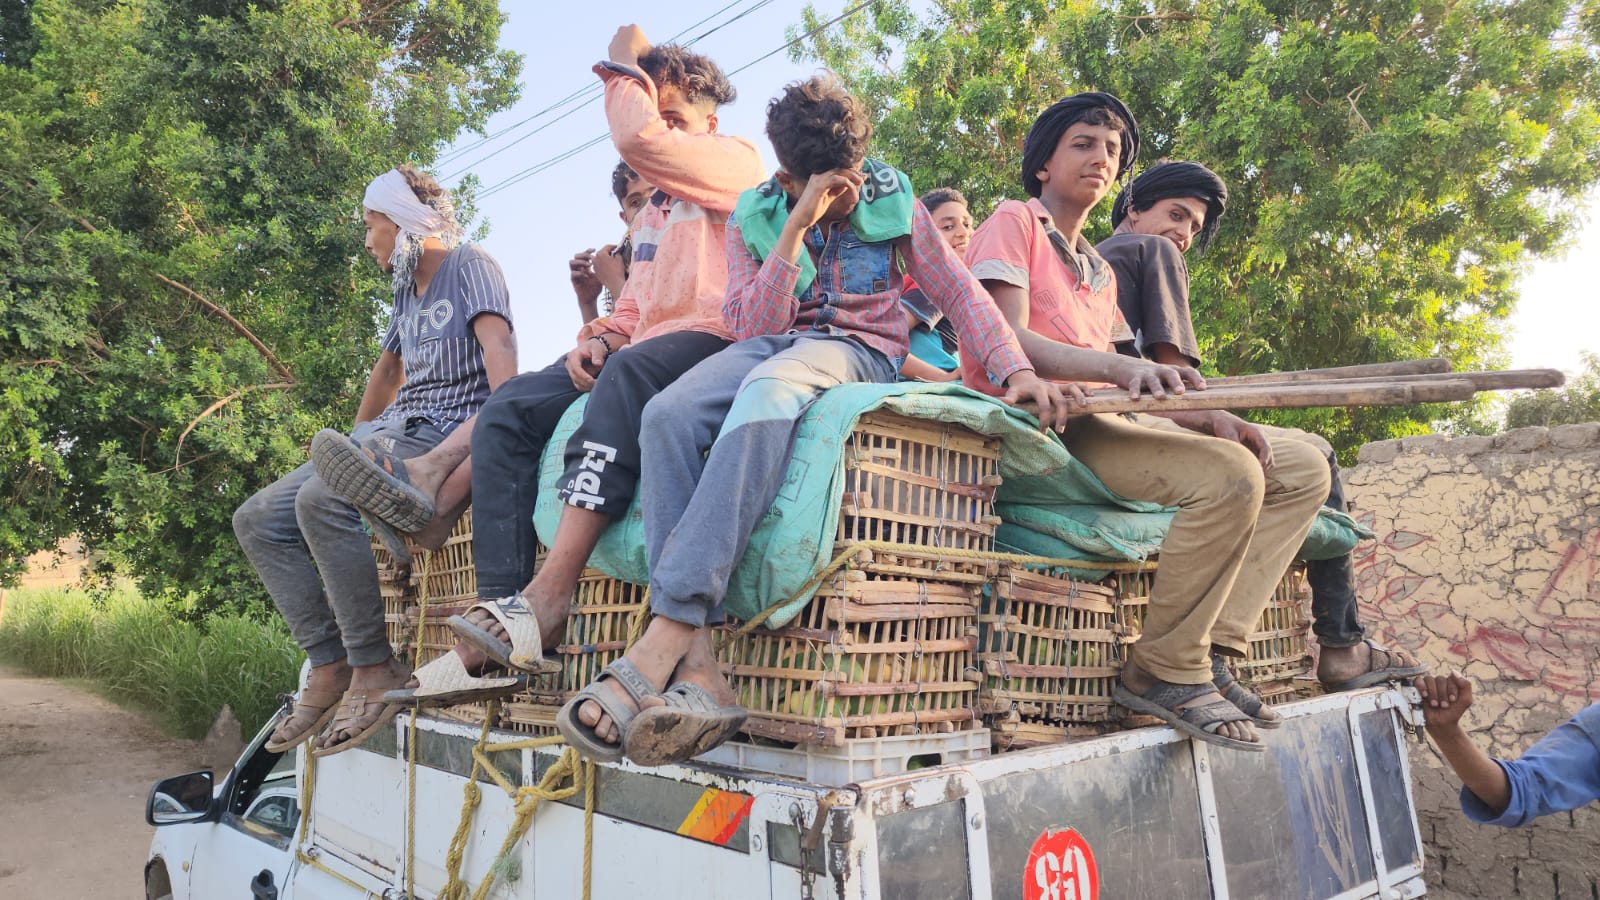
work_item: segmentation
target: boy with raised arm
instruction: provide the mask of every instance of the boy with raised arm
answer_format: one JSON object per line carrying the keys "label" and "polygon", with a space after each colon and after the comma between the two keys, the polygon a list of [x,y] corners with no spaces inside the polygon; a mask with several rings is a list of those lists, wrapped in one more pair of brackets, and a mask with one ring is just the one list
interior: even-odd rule
{"label": "boy with raised arm", "polygon": [[872,131],[863,107],[829,75],[789,85],[768,107],[768,133],[781,168],[772,179],[742,195],[727,228],[727,322],[740,342],[703,362],[649,403],[640,440],[652,446],[640,481],[654,618],[639,641],[560,711],[557,725],[572,746],[587,757],[655,766],[705,753],[735,733],[747,716],[718,670],[709,628],[721,622],[728,579],[784,478],[794,429],[807,408],[824,390],[847,382],[892,382],[908,350],[907,322],[897,300],[904,276],[911,274],[962,333],[967,357],[1005,386],[1008,399],[1038,402],[1044,424],[1051,425],[1062,404],[1059,392],[1036,377],[998,310],[943,240],[902,173],[864,155]]}
{"label": "boy with raised arm", "polygon": [[[613,520],[625,515],[637,485],[640,462],[639,422],[645,402],[697,363],[731,343],[722,314],[727,265],[721,248],[726,219],[740,193],[763,178],[759,153],[749,140],[717,133],[717,109],[736,95],[723,72],[710,59],[675,45],[651,46],[637,25],[618,29],[606,59],[593,68],[605,85],[605,110],[617,150],[629,167],[658,189],[638,219],[631,270],[613,314],[584,324],[574,349],[546,369],[513,377],[482,409],[471,437],[475,564],[480,603],[449,622],[463,641],[450,653],[418,671],[416,690],[394,698],[444,704],[480,694],[468,678],[494,663],[536,672],[550,668],[541,655],[560,642],[576,584],[600,535]],[[537,500],[539,460],[566,407],[585,392],[591,393],[582,422],[567,444],[560,494],[566,504],[557,534],[537,578],[531,581],[536,541],[532,519]],[[388,474],[376,481],[389,495],[418,494],[415,512],[432,512],[430,497]],[[481,693],[503,690],[495,678]],[[360,464],[366,454],[348,454]]]}
{"label": "boy with raised arm", "polygon": [[[1095,247],[1117,273],[1119,307],[1135,338],[1118,348],[1164,364],[1201,364],[1190,311],[1189,278],[1184,256],[1192,247],[1203,254],[1216,233],[1226,209],[1227,189],[1221,178],[1200,163],[1161,162],[1139,175],[1117,196],[1112,209],[1113,234]],[[1317,676],[1324,688],[1331,691],[1352,690],[1423,674],[1427,670],[1407,650],[1383,647],[1365,636],[1359,617],[1351,555],[1345,554],[1334,558],[1307,562],[1307,579],[1312,595],[1313,630],[1319,645]],[[1347,510],[1335,452],[1325,439],[1301,430],[1256,426],[1270,438],[1307,442],[1325,457],[1330,468],[1330,490],[1324,505],[1339,511]],[[1217,676],[1219,689],[1249,714],[1271,718],[1274,714],[1256,699],[1228,687],[1234,679],[1223,664]]]}
{"label": "boy with raised arm", "polygon": [[[1302,542],[1328,489],[1328,465],[1313,449],[1294,441],[1270,442],[1258,429],[1225,412],[1188,412],[1133,418],[1088,414],[1070,419],[1062,436],[1066,448],[1122,497],[1178,508],[1160,551],[1161,566],[1141,638],[1133,647],[1114,694],[1118,704],[1157,717],[1196,739],[1235,749],[1264,750],[1254,725],[1277,725],[1270,716],[1253,717],[1221,694],[1213,681],[1220,657],[1245,655],[1249,633]],[[1147,390],[1158,398],[1204,384],[1188,366],[1167,366],[1109,352],[1126,327],[1118,310],[1116,280],[1111,268],[1081,236],[1084,221],[1137,156],[1138,131],[1131,112],[1112,95],[1091,91],[1062,99],[1039,116],[1025,140],[1021,175],[1029,202],[1007,201],[976,231],[966,259],[1011,322],[1029,358],[1042,376],[1067,381],[1114,382],[1136,396]],[[964,362],[964,384],[992,394],[998,390],[981,369]]]}

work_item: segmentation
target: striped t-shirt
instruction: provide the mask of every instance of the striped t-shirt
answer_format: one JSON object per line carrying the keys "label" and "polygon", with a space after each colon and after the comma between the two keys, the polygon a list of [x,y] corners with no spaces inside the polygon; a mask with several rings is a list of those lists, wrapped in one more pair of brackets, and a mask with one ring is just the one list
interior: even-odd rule
{"label": "striped t-shirt", "polygon": [[441,263],[422,298],[416,296],[414,285],[407,285],[396,296],[389,327],[382,341],[382,348],[402,357],[405,379],[393,403],[377,418],[381,421],[402,421],[414,417],[424,417],[446,433],[476,413],[491,394],[481,347],[470,325],[478,315],[486,313],[500,316],[511,326],[508,290],[501,270],[495,260],[475,244],[464,244],[451,251]]}

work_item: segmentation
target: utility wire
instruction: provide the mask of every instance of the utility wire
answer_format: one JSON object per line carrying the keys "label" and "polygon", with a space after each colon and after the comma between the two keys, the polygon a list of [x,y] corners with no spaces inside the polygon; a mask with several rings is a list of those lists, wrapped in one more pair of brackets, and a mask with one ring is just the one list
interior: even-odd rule
{"label": "utility wire", "polygon": [[[575,100],[584,99],[582,106],[586,106],[602,92],[602,84],[593,80],[582,87],[521,120],[469,144],[455,148],[442,155],[436,163],[441,165],[453,162],[483,146]],[[755,4],[732,18],[689,40],[685,46],[690,46],[769,4],[775,0],[759,0]],[[681,30],[662,43],[675,42],[684,35],[738,5],[742,0],[734,0],[718,10]],[[497,151],[463,167],[461,171],[445,177],[447,181],[501,151]],[[570,114],[575,108],[557,119]]]}
{"label": "utility wire", "polygon": [[[585,142],[579,146],[513,174],[479,192],[475,199],[484,199],[525,180],[608,139],[611,135],[607,132]],[[729,72],[730,78],[779,53],[784,51],[834,25],[872,4],[876,0],[864,0],[832,19],[802,34],[771,51]]]}

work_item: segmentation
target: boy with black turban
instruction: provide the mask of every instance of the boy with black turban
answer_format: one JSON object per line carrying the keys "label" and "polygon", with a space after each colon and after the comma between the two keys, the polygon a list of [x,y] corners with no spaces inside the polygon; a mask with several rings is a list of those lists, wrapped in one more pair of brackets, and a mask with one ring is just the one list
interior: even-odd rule
{"label": "boy with black turban", "polygon": [[[1117,272],[1118,303],[1133,332],[1134,342],[1119,344],[1118,349],[1162,363],[1200,365],[1189,305],[1189,277],[1183,255],[1192,245],[1203,253],[1215,234],[1226,209],[1227,189],[1222,179],[1203,165],[1191,162],[1161,162],[1136,178],[1115,200],[1111,219],[1116,232],[1096,247]],[[1331,691],[1351,690],[1423,674],[1427,669],[1405,650],[1384,648],[1367,638],[1359,620],[1351,556],[1308,562],[1308,580],[1312,594],[1313,630],[1321,647],[1317,675],[1324,687]],[[1258,426],[1269,438],[1303,441],[1321,452],[1330,467],[1331,489],[1324,505],[1342,511],[1346,509],[1336,456],[1327,440],[1300,430]]]}
{"label": "boy with black turban", "polygon": [[[1264,750],[1254,726],[1274,727],[1279,721],[1253,694],[1227,676],[1224,657],[1245,655],[1249,633],[1307,533],[1328,490],[1328,467],[1313,449],[1297,441],[1271,442],[1255,427],[1223,411],[1136,416],[1080,415],[1069,420],[1062,436],[1067,449],[1119,495],[1178,508],[1160,551],[1161,566],[1142,636],[1133,647],[1113,696],[1121,706],[1153,715],[1201,741],[1237,749]],[[1041,114],[1024,143],[1022,182],[1032,200],[1003,202],[974,235],[966,259],[1014,327],[1025,352],[1041,376],[1066,381],[1115,382],[1136,396],[1147,390],[1156,397],[1205,386],[1197,371],[1109,352],[1124,330],[1113,269],[1081,235],[1082,223],[1136,158],[1138,131],[1131,113],[1115,97],[1097,92],[1069,96]],[[964,365],[965,385],[993,394],[996,389],[981,372]]]}

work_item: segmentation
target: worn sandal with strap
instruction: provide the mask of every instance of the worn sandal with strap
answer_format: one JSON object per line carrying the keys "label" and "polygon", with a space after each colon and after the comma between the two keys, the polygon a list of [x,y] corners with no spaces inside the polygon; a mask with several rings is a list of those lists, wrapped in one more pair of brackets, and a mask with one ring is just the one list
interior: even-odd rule
{"label": "worn sandal with strap", "polygon": [[384,702],[427,707],[448,706],[480,700],[502,698],[526,686],[528,680],[526,676],[487,677],[471,674],[458,653],[448,651],[441,656],[417,669],[413,676],[418,686],[389,690],[383,696]]}
{"label": "worn sandal with strap", "polygon": [[[541,628],[535,615],[525,599],[518,593],[504,598],[477,603],[462,614],[451,616],[447,624],[460,639],[473,646],[501,665],[540,675],[560,672],[561,664],[557,661],[544,659]],[[488,613],[505,628],[506,638],[498,637],[479,624],[471,621],[465,616],[473,610],[481,610]]]}
{"label": "worn sandal with strap", "polygon": [[[385,701],[384,695],[390,688],[347,689],[337,707],[337,713],[328,727],[320,735],[313,756],[320,758],[337,754],[361,745],[377,731],[389,723],[402,708],[402,704]],[[358,728],[353,735],[343,740],[335,740],[335,735]]]}
{"label": "worn sandal with strap", "polygon": [[321,731],[337,713],[339,704],[344,694],[343,690],[321,690],[306,688],[297,695],[283,695],[283,699],[290,707],[290,713],[269,738],[264,747],[269,752],[277,753],[296,747]]}
{"label": "worn sandal with strap", "polygon": [[1222,654],[1212,653],[1212,663],[1213,685],[1222,697],[1248,716],[1258,727],[1277,728],[1282,725],[1283,717],[1269,706],[1257,692],[1244,686],[1235,677]]}
{"label": "worn sandal with strap", "polygon": [[[623,743],[626,739],[629,725],[639,713],[639,707],[646,699],[662,695],[627,658],[621,658],[608,665],[593,682],[581,690],[560,709],[556,721],[558,729],[570,745],[582,755],[599,762],[616,762],[624,758]],[[612,744],[600,738],[594,728],[583,722],[576,714],[585,701],[594,701],[611,720],[622,740]],[[620,687],[633,704],[631,708],[613,691],[599,686],[608,678]]]}
{"label": "worn sandal with strap", "polygon": [[335,429],[323,429],[314,435],[310,447],[310,457],[318,475],[330,489],[364,512],[403,532],[415,532],[425,527],[435,517],[434,499],[410,484],[404,462],[401,458],[371,443],[365,444]]}
{"label": "worn sandal with strap", "polygon": [[1368,671],[1354,678],[1341,682],[1322,682],[1324,689],[1330,692],[1341,692],[1371,687],[1393,681],[1401,681],[1427,674],[1428,667],[1419,663],[1404,665],[1399,652],[1384,647],[1366,638],[1363,642],[1370,648]]}
{"label": "worn sandal with strap", "polygon": [[1251,718],[1225,699],[1180,709],[1185,704],[1199,697],[1217,692],[1215,686],[1209,683],[1195,685],[1171,683],[1159,680],[1142,693],[1136,693],[1119,680],[1113,691],[1113,701],[1136,712],[1155,716],[1175,729],[1200,741],[1227,748],[1253,752],[1266,751],[1265,743],[1236,739],[1217,733],[1223,725],[1232,722],[1250,722]]}
{"label": "worn sandal with strap", "polygon": [[401,533],[376,516],[364,513],[360,516],[369,531],[389,553],[392,565],[398,570],[409,570],[414,557],[410,546]]}
{"label": "worn sandal with strap", "polygon": [[736,734],[748,718],[748,712],[741,705],[721,705],[711,693],[698,684],[680,680],[661,695],[666,705],[645,709],[637,714],[623,734],[623,750],[629,760],[641,766],[656,766],[685,761],[714,749]]}

